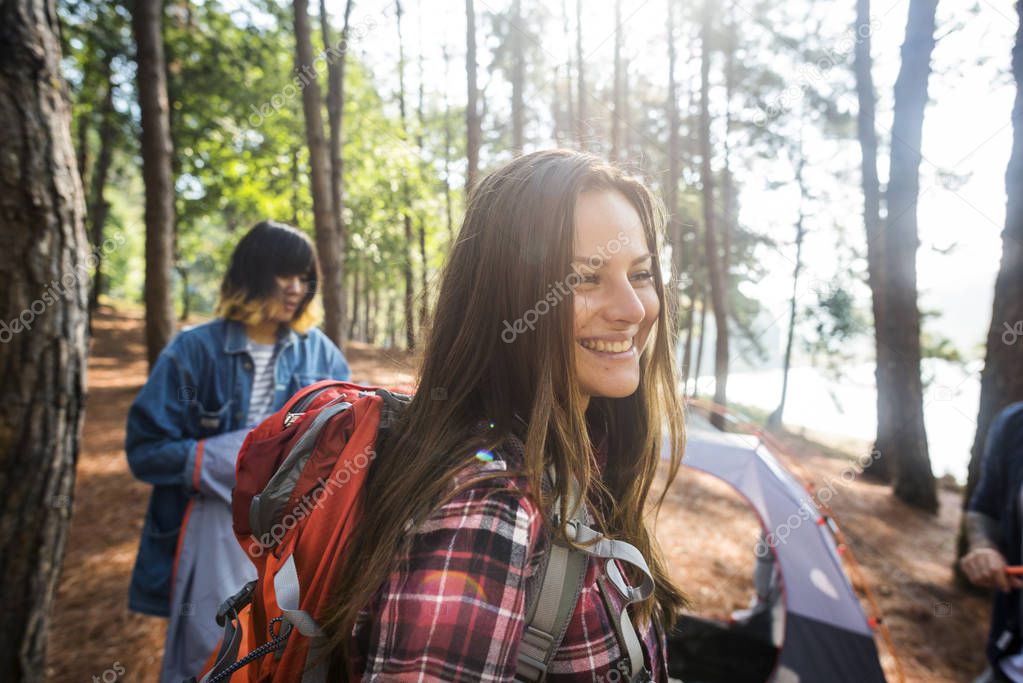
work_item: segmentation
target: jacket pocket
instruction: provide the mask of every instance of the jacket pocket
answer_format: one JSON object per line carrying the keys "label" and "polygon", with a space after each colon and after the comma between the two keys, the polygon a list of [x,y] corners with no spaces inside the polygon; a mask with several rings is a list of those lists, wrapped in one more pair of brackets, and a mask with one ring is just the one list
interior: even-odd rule
{"label": "jacket pocket", "polygon": [[207,410],[203,404],[196,401],[193,405],[192,416],[194,431],[199,439],[219,434],[228,430],[228,425],[232,401],[228,400],[219,407],[213,410]]}

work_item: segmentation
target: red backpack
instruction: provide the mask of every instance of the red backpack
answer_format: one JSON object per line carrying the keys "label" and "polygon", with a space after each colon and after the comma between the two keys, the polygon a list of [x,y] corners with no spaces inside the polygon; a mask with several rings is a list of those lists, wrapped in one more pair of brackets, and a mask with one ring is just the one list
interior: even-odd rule
{"label": "red backpack", "polygon": [[[200,683],[326,682],[328,663],[319,647],[323,634],[316,620],[331,598],[330,581],[337,572],[342,548],[361,515],[359,494],[375,455],[379,432],[387,430],[409,397],[379,388],[325,379],[300,390],[278,411],[249,433],[239,452],[232,502],[233,526],[237,539],[257,567],[257,577],[219,607],[216,621],[225,628],[221,644],[206,664]],[[641,554],[630,544],[607,539],[586,525],[585,509],[569,521],[577,542],[594,542],[584,550],[555,542],[543,566],[541,584],[526,609],[526,631],[520,646],[517,679],[542,681],[578,600],[589,555],[608,559],[608,575],[628,604],[646,598],[653,590],[653,581]],[[638,638],[624,608],[615,618],[617,630],[633,665],[633,680],[643,680],[644,664]],[[641,587],[629,587],[613,562],[615,558],[638,566],[646,577]]]}

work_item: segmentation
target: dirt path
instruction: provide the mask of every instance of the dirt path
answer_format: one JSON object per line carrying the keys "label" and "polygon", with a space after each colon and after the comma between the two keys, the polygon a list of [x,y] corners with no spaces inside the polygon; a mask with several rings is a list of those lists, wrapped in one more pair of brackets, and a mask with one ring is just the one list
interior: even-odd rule
{"label": "dirt path", "polygon": [[[71,531],[51,629],[47,676],[52,681],[118,680],[156,683],[165,627],[164,620],[131,613],[126,608],[128,583],[150,488],[132,478],[122,449],[126,411],[146,376],[142,321],[139,315],[106,310],[96,319],[89,369],[89,397],[77,475]],[[869,583],[875,588],[909,681],[969,681],[983,666],[982,646],[987,622],[987,599],[958,592],[951,582],[954,530],[958,519],[959,497],[943,492],[940,516],[923,516],[895,502],[884,488],[856,480],[839,488],[831,502]],[[711,478],[685,470],[664,504],[657,531],[664,550],[699,614],[720,616],[746,605],[751,592],[752,548],[758,531],[755,518],[736,494]],[[408,357],[352,343],[345,351],[357,380],[387,385],[410,381]],[[820,483],[839,478],[847,463],[827,456],[804,440],[794,436],[785,439],[797,467],[813,473]],[[882,658],[888,672],[894,671],[890,656]]]}

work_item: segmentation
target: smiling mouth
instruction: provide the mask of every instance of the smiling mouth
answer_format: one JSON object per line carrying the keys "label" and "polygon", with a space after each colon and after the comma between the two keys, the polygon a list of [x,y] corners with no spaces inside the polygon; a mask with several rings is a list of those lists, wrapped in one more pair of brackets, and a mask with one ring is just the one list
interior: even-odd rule
{"label": "smiling mouth", "polygon": [[634,350],[634,337],[627,340],[611,342],[602,340],[584,339],[578,341],[579,345],[588,350],[594,352],[609,355],[613,355],[622,354]]}

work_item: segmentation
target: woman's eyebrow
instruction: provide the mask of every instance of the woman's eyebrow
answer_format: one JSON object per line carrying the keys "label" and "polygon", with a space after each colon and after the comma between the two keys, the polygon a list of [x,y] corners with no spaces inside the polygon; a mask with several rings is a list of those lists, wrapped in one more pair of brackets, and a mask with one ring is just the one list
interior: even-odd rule
{"label": "woman's eyebrow", "polygon": [[[585,265],[589,265],[589,261],[594,260],[600,264],[594,268],[601,268],[606,262],[606,260],[596,255],[592,257],[586,257],[578,256],[574,257],[571,263],[577,263]],[[652,254],[649,252],[635,259],[629,264],[632,266],[652,258]]]}

